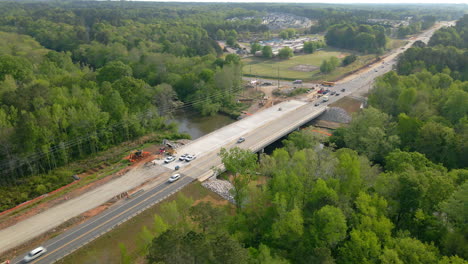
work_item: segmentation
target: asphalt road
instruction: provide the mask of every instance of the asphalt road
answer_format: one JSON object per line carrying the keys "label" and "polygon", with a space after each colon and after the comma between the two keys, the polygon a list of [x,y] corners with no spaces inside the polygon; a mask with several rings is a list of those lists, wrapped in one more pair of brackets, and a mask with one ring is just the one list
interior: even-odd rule
{"label": "asphalt road", "polygon": [[[351,90],[359,90],[358,96],[361,96],[371,88],[375,78],[393,69],[393,65],[396,64],[397,56],[399,55],[411,47],[414,42],[420,40],[427,44],[429,41],[433,33],[441,27],[446,26],[452,26],[456,23],[453,21],[448,22],[442,22],[438,25],[422,33],[415,37],[410,38],[408,42],[404,47],[396,49],[385,55],[386,57],[381,61],[373,64],[366,70],[360,72],[352,76],[344,78],[344,81],[338,82],[334,89],[330,89],[339,91],[343,88],[347,88]],[[316,86],[316,83],[305,82],[302,84],[293,84],[292,81],[280,80],[279,81],[280,86],[300,87],[307,88],[312,88]],[[274,79],[247,77],[242,78],[247,81],[258,80],[259,83],[270,82],[275,86],[278,84],[278,80]],[[317,102],[322,100],[316,100]]]}
{"label": "asphalt road", "polygon": [[[163,199],[169,195],[179,190],[193,181],[193,178],[183,175],[179,180],[173,183],[164,183],[133,198],[127,199],[120,204],[112,207],[100,214],[54,238],[41,245],[47,249],[46,254],[29,263],[47,264],[52,263],[59,259],[64,257],[78,248],[90,242],[95,238],[116,227],[120,224]],[[23,263],[22,260],[26,254],[24,254],[19,257],[11,260],[11,263]]]}
{"label": "asphalt road", "polygon": [[[220,159],[217,154],[221,148],[217,147],[206,153],[181,170],[183,177],[175,183],[170,184],[166,182],[142,193],[138,196],[124,201],[85,222],[46,242],[42,245],[49,251],[32,263],[52,263],[93,240],[97,237],[109,231],[125,221],[163,199],[169,195],[176,192],[194,180],[207,174],[212,168],[220,166]],[[315,101],[296,108],[287,114],[287,118],[276,119],[275,122],[267,122],[260,127],[247,133],[236,135],[245,137],[246,141],[240,144],[236,143],[237,138],[230,137],[223,143],[223,147],[228,147],[236,146],[257,151],[318,115],[325,109],[327,105],[334,102],[347,95],[361,95],[366,93],[371,87],[373,80],[384,73],[390,71],[397,60],[393,58],[382,62],[376,63],[366,72],[361,73],[358,77],[336,85],[331,90],[339,91],[341,96],[329,96],[329,102],[323,102],[321,97]],[[415,41],[422,38],[428,39],[434,30],[414,39],[406,46],[408,47]],[[23,255],[12,260],[11,263],[22,263]],[[274,106],[273,110],[280,111],[281,105]],[[314,102],[320,102],[320,106],[314,106]],[[340,92],[344,87],[345,92]],[[404,52],[400,49],[399,53]]]}

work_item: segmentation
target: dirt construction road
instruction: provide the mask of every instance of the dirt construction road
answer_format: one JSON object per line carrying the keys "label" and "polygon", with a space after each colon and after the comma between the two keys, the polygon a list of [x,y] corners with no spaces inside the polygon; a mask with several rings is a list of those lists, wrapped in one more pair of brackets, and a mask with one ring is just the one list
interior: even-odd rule
{"label": "dirt construction road", "polygon": [[[138,186],[142,183],[155,177],[160,175],[156,180],[156,184],[167,180],[170,174],[171,170],[158,166],[153,167],[139,167],[130,171],[123,176],[112,181],[71,200],[62,203],[45,211],[7,228],[0,230],[0,253],[15,247],[60,225],[73,217],[99,206],[107,202],[115,196]],[[41,225],[40,230],[34,228]],[[167,174],[167,177],[162,176]]]}

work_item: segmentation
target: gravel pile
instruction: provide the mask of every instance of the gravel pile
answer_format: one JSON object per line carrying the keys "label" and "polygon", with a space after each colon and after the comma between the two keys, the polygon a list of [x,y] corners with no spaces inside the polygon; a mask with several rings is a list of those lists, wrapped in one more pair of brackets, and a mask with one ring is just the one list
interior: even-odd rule
{"label": "gravel pile", "polygon": [[223,180],[215,179],[210,179],[210,180],[203,182],[202,185],[203,186],[208,189],[218,194],[225,199],[232,203],[234,203],[234,199],[230,191],[233,187],[231,183],[227,181]]}
{"label": "gravel pile", "polygon": [[332,122],[343,123],[350,123],[351,119],[352,119],[350,115],[343,109],[338,107],[329,107],[318,119]]}

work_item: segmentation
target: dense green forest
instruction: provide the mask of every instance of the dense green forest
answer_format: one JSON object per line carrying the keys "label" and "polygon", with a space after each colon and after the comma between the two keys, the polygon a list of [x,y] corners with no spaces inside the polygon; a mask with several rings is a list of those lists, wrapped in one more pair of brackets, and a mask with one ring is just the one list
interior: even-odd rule
{"label": "dense green forest", "polygon": [[159,7],[154,5],[109,3],[18,3],[0,2],[0,166],[1,210],[5,209],[55,189],[71,181],[71,174],[55,173],[44,175],[50,171],[75,160],[85,158],[113,146],[151,133],[164,134],[168,137],[177,136],[175,125],[168,125],[165,116],[175,109],[188,109],[208,116],[220,111],[235,114],[239,106],[235,99],[241,89],[241,67],[239,59],[235,54],[220,58],[221,51],[217,43],[201,25],[224,21],[224,17],[206,9],[192,10],[178,6]]}
{"label": "dense green forest", "polygon": [[[231,153],[225,153],[225,162],[231,161],[236,193],[237,209],[235,213],[203,204],[190,209],[183,200],[167,209],[168,213],[156,219],[156,229],[141,231],[147,246],[156,235],[151,247],[143,247],[150,261],[182,262],[275,263],[367,263],[419,263],[462,263],[458,257],[466,258],[466,220],[459,202],[466,197],[466,172],[463,158],[466,154],[466,105],[457,103],[467,97],[462,70],[450,66],[440,74],[437,68],[409,76],[389,75],[379,81],[376,92],[370,100],[375,108],[367,110],[346,130],[338,131],[334,137],[335,146],[354,149],[319,148],[317,139],[308,133],[295,133],[272,156],[263,156],[258,165],[255,157],[246,153],[230,158]],[[151,133],[177,138],[176,127],[168,123],[166,115],[176,109],[188,109],[205,116],[220,112],[235,114],[238,109],[236,95],[242,90],[240,58],[234,54],[223,57],[216,40],[225,39],[233,42],[252,33],[262,34],[269,30],[258,17],[268,12],[280,11],[319,20],[308,32],[323,32],[332,25],[348,23],[358,39],[375,37],[375,43],[363,49],[368,52],[378,51],[385,39],[379,26],[364,25],[368,18],[401,19],[412,14],[422,27],[425,15],[447,20],[459,16],[462,11],[443,7],[444,13],[430,7],[409,10],[335,7],[320,5],[199,4],[59,1],[51,2],[25,2],[0,2],[0,211],[60,187],[72,180],[69,172],[54,173],[55,169],[76,160],[87,158],[111,147]],[[250,186],[255,171],[260,171],[269,179],[263,187]],[[350,134],[365,131],[367,141],[349,142]],[[377,119],[377,127],[366,131],[373,119]],[[383,102],[378,93],[384,93],[391,102]],[[255,17],[251,19],[227,20],[235,17]],[[391,94],[386,95],[386,87],[392,87]],[[234,164],[245,157],[241,167]],[[467,48],[456,44],[457,49]]]}
{"label": "dense green forest", "polygon": [[321,147],[315,133],[304,130],[292,133],[284,143],[285,147],[275,150],[272,155],[262,155],[258,163],[256,154],[236,148],[221,153],[225,165],[232,174],[233,194],[236,199],[236,209],[215,207],[209,203],[200,203],[191,207],[192,202],[181,198],[163,207],[160,214],[155,217],[154,226],[143,228],[139,236],[140,253],[146,254],[149,263],[358,263],[431,263],[457,264],[465,263],[468,253],[466,204],[468,187],[466,170],[448,170],[442,166],[434,163],[420,153],[395,150],[387,154],[384,166],[375,165],[364,155],[360,155],[352,149],[343,148],[336,150],[330,147]]}
{"label": "dense green forest", "polygon": [[[397,148],[407,151],[415,151],[423,154],[434,163],[443,164],[447,169],[466,168],[468,153],[468,103],[468,86],[467,49],[458,40],[462,37],[446,38],[440,37],[447,32],[452,32],[452,36],[464,36],[468,30],[468,15],[466,15],[451,28],[443,28],[436,32],[429,42],[430,47],[424,47],[421,43],[417,43],[400,56],[396,69],[398,74],[392,71],[377,80],[373,91],[369,96],[369,104],[371,108],[356,119],[349,128],[338,130],[333,137],[334,143],[341,147],[349,147],[380,163],[384,163],[385,155]],[[375,131],[367,128],[372,127]]]}
{"label": "dense green forest", "polygon": [[455,27],[450,27],[444,28],[436,32],[429,42],[427,47],[422,43],[417,43],[402,56],[398,61],[397,70],[399,74],[406,75],[424,70],[434,73],[442,72],[457,80],[468,81],[468,15],[466,15],[457,22]]}
{"label": "dense green forest", "polygon": [[220,151],[220,156],[230,175],[236,209],[215,207],[207,202],[190,207],[191,201],[182,197],[164,207],[160,215],[155,216],[154,226],[141,230],[139,244],[149,263],[369,263],[462,264],[468,259],[468,189],[467,150],[468,134],[467,81],[454,80],[448,73],[423,71],[406,76],[391,72],[379,78],[369,96],[369,107],[355,115],[349,126],[335,131],[332,137],[325,139],[307,129],[290,134],[283,144],[270,155],[257,155],[238,148]]}
{"label": "dense green forest", "polygon": [[330,27],[327,31],[325,38],[327,45],[341,48],[357,50],[361,52],[372,53],[382,53],[385,48],[386,42],[385,28],[383,26],[373,25],[375,26],[364,25],[360,25],[356,27],[346,24],[339,24]]}
{"label": "dense green forest", "polygon": [[[267,32],[269,28],[261,23],[261,16],[270,12],[281,11],[319,20],[320,30],[324,31],[333,21],[362,23],[368,18],[400,18],[412,13],[418,21],[425,16],[435,16],[440,19],[459,15],[460,11],[448,11],[443,15],[437,15],[429,5],[421,10],[412,9],[408,12],[395,9],[388,11],[362,6],[362,10],[343,6],[313,5],[296,6],[245,4],[147,3],[84,1],[35,2],[31,1],[1,2],[0,7],[0,185],[2,189],[2,210],[52,190],[71,181],[69,173],[48,173],[52,170],[75,160],[88,157],[108,148],[150,133],[175,133],[175,127],[168,125],[164,116],[177,108],[189,109],[207,116],[221,111],[235,116],[239,109],[235,96],[242,89],[240,59],[235,55],[222,56],[222,51],[215,40],[225,39],[235,43],[238,39]],[[229,20],[236,17],[249,19]]]}

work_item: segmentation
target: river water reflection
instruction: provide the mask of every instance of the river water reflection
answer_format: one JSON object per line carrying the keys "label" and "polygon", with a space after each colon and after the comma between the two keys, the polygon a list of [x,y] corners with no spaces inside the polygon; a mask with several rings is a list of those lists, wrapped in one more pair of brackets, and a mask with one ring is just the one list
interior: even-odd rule
{"label": "river water reflection", "polygon": [[179,128],[179,132],[184,133],[189,133],[192,139],[196,139],[213,131],[232,123],[237,121],[227,116],[219,114],[213,116],[203,117],[198,113],[189,110],[185,111],[179,111],[175,113],[173,118],[171,121],[178,123]]}

